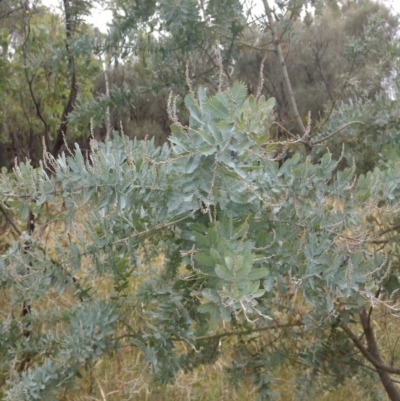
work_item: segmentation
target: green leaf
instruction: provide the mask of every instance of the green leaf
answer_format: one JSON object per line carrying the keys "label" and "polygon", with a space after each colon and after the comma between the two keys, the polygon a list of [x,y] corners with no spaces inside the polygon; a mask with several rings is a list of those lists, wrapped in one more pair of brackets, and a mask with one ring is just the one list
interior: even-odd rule
{"label": "green leaf", "polygon": [[214,289],[207,288],[202,291],[202,295],[207,299],[215,303],[220,303],[221,300],[219,295],[218,295],[217,291],[213,290]]}
{"label": "green leaf", "polygon": [[185,101],[184,99],[185,104],[189,111],[192,118],[193,118],[198,122],[202,124],[203,124],[203,120],[200,109],[199,108],[196,101],[191,94],[189,94],[185,96]]}
{"label": "green leaf", "polygon": [[216,97],[211,97],[213,98],[208,98],[204,103],[204,110],[209,114],[212,119],[229,120],[230,116],[229,109],[222,104]]}
{"label": "green leaf", "polygon": [[215,270],[215,271],[219,278],[228,281],[232,280],[233,276],[233,274],[226,266],[220,265],[216,265]]}
{"label": "green leaf", "polygon": [[[170,142],[176,145],[177,146],[173,149],[179,154],[181,154],[183,150],[183,152],[189,152],[190,150],[187,145],[177,138],[173,136],[170,136],[169,139]],[[180,148],[181,149],[176,149],[176,147]]]}
{"label": "green leaf", "polygon": [[29,205],[28,203],[24,203],[22,209],[21,215],[21,219],[26,220],[28,219],[30,208],[29,210]]}
{"label": "green leaf", "polygon": [[210,145],[215,145],[215,140],[209,133],[205,131],[200,129],[198,132],[198,133],[204,140],[205,141]]}
{"label": "green leaf", "polygon": [[200,106],[201,108],[203,104],[207,97],[207,95],[206,88],[202,87],[201,86],[198,90],[198,98]]}
{"label": "green leaf", "polygon": [[247,279],[252,280],[256,280],[265,279],[268,275],[269,274],[268,269],[264,268],[260,268],[252,270],[249,274],[248,273]]}
{"label": "green leaf", "polygon": [[217,308],[216,304],[213,302],[207,302],[203,304],[202,304],[197,308],[200,313],[210,313],[216,308]]}
{"label": "green leaf", "polygon": [[185,172],[186,174],[190,174],[194,172],[197,168],[199,165],[201,160],[201,156],[199,155],[192,155],[194,156],[190,156],[186,164],[185,168]]}
{"label": "green leaf", "polygon": [[269,98],[265,103],[264,107],[270,109],[274,108],[276,104],[276,99],[272,97],[273,98]]}
{"label": "green leaf", "polygon": [[210,121],[207,126],[208,130],[213,136],[215,139],[216,143],[219,143],[223,141],[222,136],[217,123],[214,121]]}
{"label": "green leaf", "polygon": [[233,100],[236,104],[240,106],[244,101],[247,95],[247,86],[244,84],[240,82],[235,82],[232,87],[231,90]]}
{"label": "green leaf", "polygon": [[82,198],[82,205],[86,204],[93,196],[93,195],[96,191],[96,189],[95,185],[84,190]]}
{"label": "green leaf", "polygon": [[221,316],[224,321],[229,323],[232,319],[231,311],[229,307],[223,307],[223,306],[219,308],[219,309]]}
{"label": "green leaf", "polygon": [[201,252],[199,252],[194,255],[194,260],[202,266],[210,267],[214,267],[215,265],[212,258],[208,255],[205,254]]}
{"label": "green leaf", "polygon": [[197,151],[203,155],[208,156],[216,153],[217,151],[216,147],[215,147],[211,145],[202,145],[204,146],[199,146],[197,149]]}
{"label": "green leaf", "polygon": [[230,271],[232,272],[234,269],[234,262],[232,258],[229,256],[224,257],[225,263],[229,270]]}
{"label": "green leaf", "polygon": [[252,293],[253,298],[257,298],[261,297],[265,294],[266,290],[264,289],[258,289],[257,291],[253,291],[253,295]]}
{"label": "green leaf", "polygon": [[216,307],[211,311],[210,324],[210,326],[213,327],[215,327],[219,325],[220,320],[221,316],[220,312],[220,308]]}
{"label": "green leaf", "polygon": [[217,251],[216,252],[215,248],[211,248],[210,251],[210,255],[215,264],[220,263],[221,261],[221,257]]}
{"label": "green leaf", "polygon": [[274,282],[274,278],[268,271],[267,276],[263,282],[263,285],[266,291],[270,293],[273,288]]}

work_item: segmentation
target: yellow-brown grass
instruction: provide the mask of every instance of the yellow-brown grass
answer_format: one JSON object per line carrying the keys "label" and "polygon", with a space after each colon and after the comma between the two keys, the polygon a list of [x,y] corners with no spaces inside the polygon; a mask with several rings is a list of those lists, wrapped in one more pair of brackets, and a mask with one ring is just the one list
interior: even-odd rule
{"label": "yellow-brown grass", "polygon": [[[81,388],[70,392],[65,397],[60,397],[60,401],[116,401],[127,400],[150,401],[182,401],[186,400],[207,401],[227,400],[232,401],[244,400],[249,401],[257,400],[255,390],[249,383],[244,383],[236,389],[224,373],[232,355],[232,350],[229,344],[223,342],[222,355],[215,364],[198,367],[188,374],[179,373],[174,383],[162,386],[154,384],[150,379],[150,368],[145,362],[141,353],[135,348],[125,345],[118,350],[105,355],[86,371],[82,369],[82,378],[79,382]],[[349,378],[344,385],[331,392],[324,392],[315,396],[314,401],[370,400],[365,393],[365,389],[361,388],[355,380]],[[296,368],[288,362],[285,366],[276,371],[276,382],[273,388],[282,394],[277,400],[296,400],[296,389],[292,383],[296,376]],[[82,270],[78,275],[78,280],[89,281],[96,289],[97,295],[106,299],[113,293],[112,280],[106,275],[95,280],[91,279],[89,259],[83,259]],[[380,320],[374,320],[374,327],[381,344],[389,343],[394,344],[398,341],[397,321],[384,313]],[[38,228],[37,239],[42,239],[44,248],[51,252],[55,245],[51,232],[62,233],[65,228],[64,224],[54,218],[51,223],[45,221],[42,228]],[[67,309],[75,302],[71,294],[65,293],[61,295],[49,292],[47,300],[33,306],[37,310],[56,304],[63,308]],[[8,292],[4,290],[0,297],[0,315],[3,320],[10,314],[19,314],[18,306],[12,309]],[[295,296],[290,302],[296,302],[296,307],[302,315],[306,307],[301,297]],[[66,245],[74,237],[73,229],[56,239]],[[384,357],[400,358],[400,347],[394,347],[391,355],[389,347],[384,353]],[[137,279],[132,277],[129,284],[132,293],[138,285]],[[163,255],[160,255],[158,260],[153,261],[152,266],[163,265]],[[75,219],[76,229],[84,230]],[[45,330],[45,324],[41,327],[35,327],[34,330]],[[132,310],[132,322],[136,313]],[[185,345],[181,345],[183,351]]]}

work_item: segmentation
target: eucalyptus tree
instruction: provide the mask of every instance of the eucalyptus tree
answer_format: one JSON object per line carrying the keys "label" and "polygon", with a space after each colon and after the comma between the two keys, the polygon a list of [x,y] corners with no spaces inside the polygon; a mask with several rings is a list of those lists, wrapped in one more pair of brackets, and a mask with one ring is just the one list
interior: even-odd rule
{"label": "eucalyptus tree", "polygon": [[[334,109],[350,97],[359,97],[373,99],[375,95],[383,90],[385,77],[389,78],[394,67],[398,26],[398,19],[382,4],[369,1],[363,2],[349,2],[340,9],[327,6],[321,7],[319,13],[307,14],[302,19],[300,15],[281,15],[278,21],[279,39],[282,45],[289,76],[301,118],[305,119],[309,111],[314,121],[322,120]],[[276,97],[278,108],[279,118],[288,127],[292,119],[289,103],[284,89],[279,61],[275,54],[275,50],[268,30],[259,21],[258,25],[254,24],[244,31],[242,41],[248,45],[248,51],[242,50],[235,66],[235,78],[247,82],[250,87],[257,88],[259,66],[264,56],[264,95]]]}
{"label": "eucalyptus tree", "polygon": [[[80,89],[80,96],[86,99],[91,96],[91,78],[97,73],[98,63],[94,62],[90,48],[89,30],[82,23],[81,18],[88,10],[88,3],[81,1],[64,0],[64,19],[59,15],[51,12],[38,2],[14,1],[0,3],[4,18],[0,19],[2,30],[2,75],[0,79],[2,102],[0,113],[1,129],[0,165],[7,168],[22,160],[28,160],[32,165],[37,167],[45,149],[56,156],[69,139],[81,135],[79,124],[71,127],[68,118],[78,98],[78,85]],[[15,217],[12,206],[4,199],[0,209],[0,219],[2,227],[2,251],[6,247],[3,233],[20,236],[23,231],[32,236],[39,211],[28,210],[23,222],[14,222]],[[31,304],[21,301],[20,308],[23,316],[31,313]],[[29,250],[28,242],[25,247],[25,252]]]}
{"label": "eucalyptus tree", "polygon": [[[202,85],[213,91],[217,90],[219,77],[218,58],[221,57],[226,81],[239,80],[247,83],[251,93],[256,94],[260,65],[263,60],[264,83],[262,94],[276,98],[278,119],[274,127],[277,136],[288,137],[282,126],[295,135],[303,133],[298,123],[306,124],[309,111],[313,122],[312,135],[332,131],[324,126],[337,109],[343,110],[343,102],[373,102],[376,96],[387,98],[385,83],[392,80],[397,63],[397,42],[398,20],[384,5],[371,1],[360,2],[304,1],[279,2],[272,11],[277,27],[277,38],[280,42],[299,115],[297,122],[290,103],[270,29],[270,24],[264,10],[255,11],[236,1],[214,2],[189,1],[177,2],[171,1],[149,3],[114,1],[115,13],[107,43],[108,54],[114,54],[116,61],[126,60],[126,67],[119,65],[115,68],[115,92],[109,104],[114,105],[113,119],[118,127],[121,120],[128,134],[135,133],[140,137],[151,134],[150,125],[154,130],[158,140],[168,135],[165,111],[169,91],[172,90],[183,98],[187,89],[185,85],[185,64],[188,59],[191,66],[191,78],[195,85]],[[350,134],[344,160],[350,164],[354,146],[353,131],[361,138],[374,141],[373,135],[361,135],[371,125],[371,120],[355,117],[342,118],[342,125],[352,121],[363,121],[364,125],[351,126],[340,135],[340,141],[335,141],[335,135],[330,143],[337,158],[341,154],[341,143],[347,141],[346,133]],[[100,112],[102,101],[87,105],[86,116],[95,115],[99,123],[106,113]],[[365,160],[371,161],[366,169],[377,164],[381,147],[375,145],[368,148],[372,151],[376,150],[374,157],[366,156]],[[185,114],[184,103],[178,101],[178,108]],[[391,135],[383,135],[386,142]],[[101,96],[104,106],[107,100]],[[364,118],[371,114],[366,112]]]}
{"label": "eucalyptus tree", "polygon": [[[15,157],[21,160],[28,158],[36,165],[42,156],[42,144],[56,156],[68,139],[68,116],[74,109],[80,86],[81,98],[87,100],[91,97],[91,84],[99,68],[92,54],[92,42],[90,29],[82,22],[82,17],[89,12],[89,4],[79,0],[75,1],[64,1],[64,15],[55,14],[38,2],[15,1],[15,12],[11,13],[13,2],[4,2],[10,9],[9,14],[1,20],[4,46],[8,49],[3,55],[3,65],[9,72],[2,75],[1,82],[3,93],[3,104],[1,112],[2,134],[3,141],[10,149],[8,157],[1,161],[2,165],[10,166]],[[79,135],[78,126],[70,130],[71,137]]]}

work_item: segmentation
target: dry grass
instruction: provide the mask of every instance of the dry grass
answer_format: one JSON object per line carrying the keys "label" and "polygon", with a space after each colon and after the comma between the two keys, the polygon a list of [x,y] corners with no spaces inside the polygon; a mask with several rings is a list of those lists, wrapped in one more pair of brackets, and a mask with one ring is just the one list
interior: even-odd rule
{"label": "dry grass", "polygon": [[[121,401],[125,400],[152,401],[213,401],[222,400],[237,401],[242,400],[255,401],[257,396],[253,387],[247,383],[238,388],[234,387],[225,374],[225,368],[229,363],[231,352],[228,345],[224,345],[223,356],[213,365],[200,366],[190,373],[179,373],[174,383],[162,386],[154,384],[150,379],[150,370],[143,359],[143,355],[136,349],[128,346],[105,356],[88,370],[82,372],[83,377],[80,382],[81,389],[72,391],[59,400],[66,401]],[[314,401],[329,401],[356,400],[371,401],[355,380],[348,379],[344,385],[339,387],[333,392],[324,392],[315,396]],[[280,391],[281,396],[276,400],[297,400],[295,388],[292,384],[296,375],[294,366],[289,366],[284,369],[277,371],[275,389]],[[387,316],[374,323],[377,333],[382,341],[393,345],[397,344],[398,336],[397,322],[393,322],[393,317]],[[84,281],[90,280],[97,290],[97,294],[101,297],[107,299],[113,291],[111,280],[106,275],[95,282],[91,279],[89,260],[85,260],[79,278]],[[64,229],[63,223],[55,220],[50,224],[46,223],[44,228],[38,231],[46,249],[54,248],[54,240],[49,233],[53,230],[60,232]],[[48,305],[56,303],[63,308],[69,308],[74,300],[67,294],[59,295],[50,293],[47,300]],[[12,308],[8,294],[4,292],[0,297],[0,316],[4,319],[8,314],[19,313],[18,309]],[[393,346],[392,358],[400,358],[400,347]],[[65,246],[72,237],[73,229],[62,238]],[[130,281],[130,288],[132,293],[138,284],[137,280],[133,277]],[[153,262],[152,266],[163,265],[163,256]],[[46,304],[35,305],[36,309],[45,308]],[[301,300],[297,299],[298,307],[302,305]],[[385,356],[390,356],[387,352]]]}
{"label": "dry grass", "polygon": [[[199,367],[189,374],[180,373],[173,384],[162,386],[152,384],[149,379],[148,372],[140,356],[134,351],[124,354],[120,353],[112,358],[98,362],[85,376],[82,380],[82,390],[69,394],[63,401],[126,401],[130,400],[145,401],[219,401],[223,400],[232,401],[255,401],[257,396],[253,388],[244,384],[236,390],[224,373],[228,358],[224,357],[214,365]],[[341,401],[345,400],[358,401],[373,401],[359,385],[355,380],[348,379],[344,385],[339,387],[334,391],[327,391],[320,394],[315,394],[313,401]],[[280,391],[280,396],[275,399],[278,401],[294,401],[298,399],[292,380],[295,375],[294,369],[290,367],[277,373],[275,389]],[[382,401],[387,400],[382,393]]]}
{"label": "dry grass", "polygon": [[224,362],[219,362],[210,366],[202,366],[187,374],[180,373],[173,384],[161,386],[153,384],[149,379],[148,371],[137,352],[133,351],[124,356],[120,354],[115,358],[99,362],[83,380],[83,385],[87,394],[71,393],[64,401],[75,401],[104,400],[111,401],[134,400],[148,401],[181,400],[211,401],[216,400],[255,400],[255,393],[243,387],[236,390],[224,375]]}

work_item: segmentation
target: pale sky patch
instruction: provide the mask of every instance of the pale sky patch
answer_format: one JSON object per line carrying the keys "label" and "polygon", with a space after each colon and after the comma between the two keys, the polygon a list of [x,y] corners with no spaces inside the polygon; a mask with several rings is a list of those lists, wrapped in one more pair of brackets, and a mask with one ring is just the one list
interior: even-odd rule
{"label": "pale sky patch", "polygon": [[[102,32],[107,32],[107,25],[111,22],[112,16],[112,12],[109,10],[102,9],[99,5],[95,5],[90,16],[84,19],[89,23],[96,27]],[[245,7],[254,7],[252,11],[254,15],[260,15],[264,13],[264,8],[262,0],[245,0]],[[54,11],[60,13],[62,12],[62,2],[59,0],[42,0],[42,3],[50,8]],[[394,13],[398,13],[399,18],[400,16],[400,0],[379,0],[386,4]]]}

